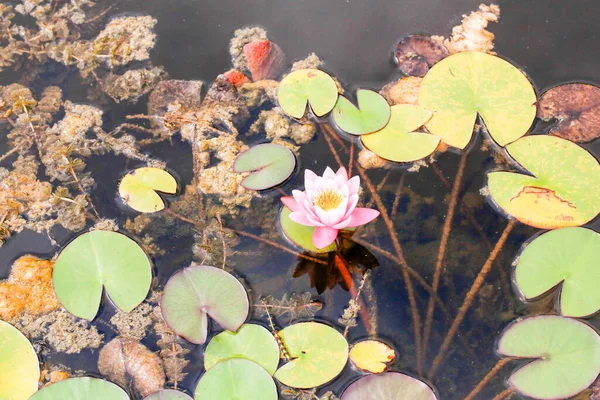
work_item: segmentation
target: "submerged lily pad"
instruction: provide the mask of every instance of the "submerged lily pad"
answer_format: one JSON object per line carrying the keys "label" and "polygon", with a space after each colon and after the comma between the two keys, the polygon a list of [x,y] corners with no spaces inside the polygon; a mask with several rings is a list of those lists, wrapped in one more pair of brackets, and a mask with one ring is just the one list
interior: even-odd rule
{"label": "submerged lily pad", "polygon": [[254,146],[240,154],[236,159],[233,165],[233,170],[238,173],[253,172],[239,184],[248,189],[255,190],[264,190],[278,185],[287,180],[294,170],[296,163],[296,159],[293,153],[286,147],[276,144],[266,143]]}
{"label": "submerged lily pad", "polygon": [[192,400],[192,398],[185,393],[170,389],[165,389],[147,396],[144,400]]}
{"label": "submerged lily pad", "polygon": [[508,380],[509,384],[524,395],[538,399],[560,399],[574,396],[592,384],[600,372],[600,337],[593,328],[578,320],[549,315],[526,318],[517,321],[508,327],[502,335],[498,344],[498,352],[506,356],[533,359],[535,360],[516,370]]}
{"label": "submerged lily pad", "polygon": [[560,312],[562,316],[577,317],[583,317],[593,314],[600,309],[600,260],[597,253],[600,248],[600,234],[590,229],[574,227],[549,231],[534,239],[524,250],[519,257],[515,272],[515,282],[522,295],[528,300],[539,296],[559,285],[560,289]]}
{"label": "submerged lily pad", "polygon": [[332,117],[335,124],[342,130],[353,135],[361,135],[371,133],[379,130],[386,126],[390,118],[390,107],[385,98],[375,91],[360,89],[357,92],[357,98],[358,108],[343,96],[339,96],[336,104],[332,113]]}
{"label": "submerged lily pad", "polygon": [[434,40],[432,37],[421,35],[411,35],[399,41],[394,53],[394,58],[400,69],[405,75],[423,77],[428,71],[430,67],[449,55],[449,53],[445,46],[439,41]]}
{"label": "submerged lily pad", "polygon": [[295,118],[301,118],[305,113],[308,102],[314,114],[319,117],[323,116],[332,110],[336,103],[338,96],[338,90],[335,81],[326,73],[317,69],[302,69],[290,73],[282,79],[279,85],[277,96],[279,105],[285,113]]}
{"label": "submerged lily pad", "polygon": [[361,136],[361,141],[365,147],[379,156],[390,161],[401,162],[412,162],[423,158],[431,154],[437,147],[440,141],[440,137],[431,134],[413,131],[426,123],[432,116],[431,112],[421,106],[408,104],[399,104],[391,107],[391,117],[389,122],[384,128],[377,132],[367,135]]}
{"label": "submerged lily pad", "polygon": [[387,363],[393,361],[396,355],[394,350],[390,346],[383,342],[376,340],[364,340],[352,346],[349,356],[354,365],[361,370],[373,373],[379,373],[384,372],[387,368]]}
{"label": "submerged lily pad", "polygon": [[80,377],[78,378],[71,378],[57,382],[43,388],[30,398],[30,400],[125,400],[129,400],[129,397],[125,391],[118,386],[105,380],[88,377]]}
{"label": "submerged lily pad", "polygon": [[284,235],[291,241],[298,246],[313,253],[326,253],[335,250],[336,246],[334,243],[327,247],[322,249],[318,249],[314,246],[312,238],[315,228],[315,227],[302,225],[290,219],[289,216],[292,212],[287,207],[283,207],[280,216],[280,221]]}
{"label": "submerged lily pad", "polygon": [[279,347],[273,335],[266,329],[260,325],[252,324],[245,324],[236,332],[224,331],[215,336],[210,342],[205,351],[204,358],[204,365],[206,370],[208,370],[218,363],[225,360],[233,358],[242,358],[247,359],[256,363],[263,367],[270,375],[273,375],[279,363],[280,355]]}
{"label": "submerged lily pad", "polygon": [[478,52],[461,52],[447,57],[433,66],[423,79],[419,93],[419,104],[433,112],[433,116],[426,126],[431,133],[440,137],[443,142],[449,145],[463,149],[467,146],[471,139],[477,114],[481,116],[490,135],[499,144],[503,146],[516,140],[525,134],[530,128],[536,115],[536,97],[533,87],[525,75],[510,63],[498,57]]}
{"label": "submerged lily pad", "polygon": [[600,88],[594,85],[579,83],[571,83],[557,86],[547,91],[539,98],[537,116],[543,120],[557,119],[557,123],[550,129],[549,133],[574,142],[588,142],[600,136]]}
{"label": "submerged lily pad", "polygon": [[18,330],[10,324],[4,321],[0,320],[0,398],[14,400],[26,400],[38,390],[38,383],[40,376],[40,372],[37,355],[28,339]]}
{"label": "submerged lily pad", "polygon": [[275,383],[267,371],[259,365],[247,359],[238,358],[222,361],[215,365],[202,376],[195,390],[195,400],[229,400],[233,399],[256,400],[277,400],[278,396]]}
{"label": "submerged lily pad", "polygon": [[507,146],[508,153],[533,176],[510,172],[493,172],[488,174],[488,183],[490,194],[495,203],[511,216],[528,225],[545,229],[582,225],[593,219],[600,211],[600,167],[597,160],[584,149],[566,140],[556,137],[541,135],[534,135],[525,137]]}
{"label": "submerged lily pad", "polygon": [[71,313],[81,318],[92,320],[98,311],[104,287],[111,300],[117,307],[126,312],[130,312],[146,298],[150,287],[152,276],[150,260],[139,245],[127,236],[116,232],[97,230],[82,234],[69,243],[61,252],[56,261],[53,272],[53,284],[56,295],[63,306]]}
{"label": "submerged lily pad", "polygon": [[224,328],[233,331],[237,331],[247,318],[249,307],[248,296],[243,286],[235,277],[223,270],[214,267],[201,265],[192,265],[174,274],[165,285],[161,301],[161,310],[166,323],[180,336],[193,343],[202,344],[206,341],[208,329],[207,315],[212,318]]}
{"label": "submerged lily pad", "polygon": [[387,372],[382,374],[365,376],[352,383],[343,393],[341,400],[436,400],[437,398],[432,389],[426,384],[419,380],[404,374],[396,372]]}
{"label": "submerged lily pad", "polygon": [[304,322],[289,326],[280,331],[279,335],[289,353],[292,360],[280,367],[275,374],[275,378],[285,385],[296,388],[310,388],[319,386],[328,382],[338,376],[345,366],[348,359],[348,344],[345,338],[335,329],[325,324],[314,322]]}
{"label": "submerged lily pad", "polygon": [[150,213],[162,210],[165,206],[162,198],[156,192],[161,192],[169,194],[174,194],[177,190],[177,182],[171,174],[161,169],[152,167],[146,167],[144,168],[139,168],[124,176],[119,185],[119,192],[120,196],[127,205],[139,212]]}

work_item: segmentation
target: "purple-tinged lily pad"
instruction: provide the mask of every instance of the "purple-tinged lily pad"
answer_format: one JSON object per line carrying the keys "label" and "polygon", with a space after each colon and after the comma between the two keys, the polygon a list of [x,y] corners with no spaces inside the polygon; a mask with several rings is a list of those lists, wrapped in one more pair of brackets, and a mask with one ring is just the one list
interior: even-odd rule
{"label": "purple-tinged lily pad", "polygon": [[264,190],[278,185],[287,180],[294,170],[296,163],[296,159],[293,153],[287,148],[280,145],[269,143],[254,146],[240,154],[235,161],[233,165],[233,170],[238,173],[251,172],[240,184],[247,189],[256,190]]}
{"label": "purple-tinged lily pad", "polygon": [[436,400],[437,398],[432,389],[426,384],[419,380],[404,374],[396,372],[389,372],[381,374],[364,376],[351,384],[343,393],[341,400]]}
{"label": "purple-tinged lily pad", "polygon": [[224,328],[233,331],[237,331],[247,318],[249,307],[248,297],[245,288],[235,277],[221,269],[209,266],[199,265],[192,265],[176,273],[170,278],[165,286],[161,302],[161,310],[166,323],[180,336],[195,344],[202,344],[206,341],[208,329],[208,315]]}

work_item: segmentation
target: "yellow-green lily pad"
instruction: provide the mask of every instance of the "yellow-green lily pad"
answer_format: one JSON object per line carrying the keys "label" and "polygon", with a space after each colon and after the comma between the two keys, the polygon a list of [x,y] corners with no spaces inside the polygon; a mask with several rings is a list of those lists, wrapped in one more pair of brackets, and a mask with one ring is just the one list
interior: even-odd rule
{"label": "yellow-green lily pad", "polygon": [[332,113],[332,117],[335,125],[347,133],[354,135],[363,135],[377,131],[385,127],[390,119],[390,107],[385,98],[375,91],[360,89],[357,92],[357,99],[358,107],[343,96],[339,96]]}
{"label": "yellow-green lily pad", "polygon": [[285,385],[296,388],[310,388],[322,385],[337,377],[343,369],[347,362],[349,353],[348,344],[345,338],[335,329],[325,324],[314,322],[304,322],[289,326],[280,331],[279,335],[289,353],[291,360],[279,368],[274,375],[276,379]]}
{"label": "yellow-green lily pad", "polygon": [[148,396],[143,399],[146,400],[192,400],[192,398],[185,393],[170,389],[163,389]]}
{"label": "yellow-green lily pad", "polygon": [[282,209],[280,216],[280,221],[284,235],[292,242],[298,246],[313,253],[326,253],[336,249],[335,243],[321,249],[316,248],[313,243],[312,237],[315,229],[315,227],[307,226],[303,225],[291,220],[289,217],[291,210],[284,206]]}
{"label": "yellow-green lily pad", "polygon": [[280,82],[277,95],[279,105],[286,114],[295,118],[300,118],[305,114],[307,103],[309,104],[312,111],[316,116],[320,117],[331,111],[335,105],[338,97],[338,90],[335,81],[326,73],[317,69],[303,69],[292,72],[283,78]]}
{"label": "yellow-green lily pad", "polygon": [[509,384],[523,395],[537,399],[565,399],[576,395],[592,384],[600,372],[600,337],[594,328],[578,320],[551,315],[542,315],[519,320],[509,326],[503,333],[498,344],[498,352],[504,356],[534,359],[513,372],[508,380]]}
{"label": "yellow-green lily pad", "polygon": [[432,115],[430,111],[418,105],[406,104],[399,104],[391,107],[391,117],[389,123],[382,129],[374,133],[361,136],[361,141],[365,147],[376,154],[380,157],[391,161],[400,162],[412,162],[426,157],[434,152],[440,141],[440,137],[427,133],[414,131],[423,125],[430,119]]}
{"label": "yellow-green lily pad", "polygon": [[4,321],[0,320],[0,399],[21,400],[28,400],[38,389],[38,383],[40,375],[39,365],[37,356],[30,342],[23,334],[10,324]]}
{"label": "yellow-green lily pad", "polygon": [[157,212],[164,209],[165,205],[163,200],[157,192],[171,194],[175,194],[177,190],[177,182],[171,174],[161,169],[152,167],[143,167],[133,171],[124,176],[119,185],[119,192],[120,196],[127,205],[137,211],[147,213]]}
{"label": "yellow-green lily pad", "polygon": [[450,56],[440,61],[429,70],[421,83],[418,99],[418,103],[432,112],[433,116],[426,126],[431,133],[441,137],[442,142],[461,149],[465,148],[471,139],[477,115],[481,116],[490,135],[499,144],[503,146],[516,140],[528,132],[536,115],[536,95],[530,82],[520,70],[505,60],[489,54],[477,52],[461,52]]}
{"label": "yellow-green lily pad", "polygon": [[43,388],[30,398],[30,400],[123,400],[131,400],[126,392],[118,386],[113,383],[100,379],[88,377],[79,377],[77,378],[71,378],[57,382]]}
{"label": "yellow-green lily pad", "polygon": [[533,176],[512,172],[493,172],[488,174],[488,183],[490,195],[495,203],[508,214],[520,221],[531,226],[544,229],[552,229],[585,224],[594,218],[600,211],[600,164],[588,151],[569,141],[557,137],[542,135],[533,135],[524,137],[507,146],[508,153]]}

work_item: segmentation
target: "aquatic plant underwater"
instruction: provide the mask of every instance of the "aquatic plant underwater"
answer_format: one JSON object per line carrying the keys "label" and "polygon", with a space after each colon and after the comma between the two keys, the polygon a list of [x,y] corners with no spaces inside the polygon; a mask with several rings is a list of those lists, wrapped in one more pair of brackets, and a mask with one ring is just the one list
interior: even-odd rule
{"label": "aquatic plant underwater", "polygon": [[[448,397],[446,382],[438,378],[453,353],[473,351],[460,332],[470,311],[491,296],[485,282],[495,268],[508,280],[499,256],[514,228],[527,225],[530,236],[513,262],[513,285],[521,301],[536,305],[524,318],[508,312],[495,348],[486,357],[501,357],[467,393],[451,394],[475,400],[508,365],[517,368],[506,374],[506,388],[494,397],[498,400],[520,395],[538,399],[599,398],[600,334],[589,320],[600,308],[599,234],[586,225],[600,213],[600,164],[583,145],[600,137],[600,88],[590,84],[566,83],[537,95],[530,79],[517,66],[493,53],[493,35],[484,28],[499,17],[499,7],[484,5],[464,18],[447,39],[414,34],[400,41],[393,56],[404,76],[378,91],[360,88],[349,93],[314,54],[288,68],[283,50],[260,28],[239,29],[231,42],[233,69],[218,76],[202,97],[203,82],[171,79],[148,60],[155,41],[152,16],[121,16],[105,21],[110,10],[100,10],[87,0],[77,0],[64,5],[43,0],[12,6],[0,5],[1,32],[0,69],[23,68],[21,81],[0,88],[3,126],[8,146],[0,161],[0,240],[9,242],[25,230],[46,234],[52,242],[58,229],[73,233],[54,256],[46,260],[27,254],[14,261],[7,280],[0,282],[0,399],[150,400],[199,399],[433,400]],[[410,257],[402,236],[424,221],[426,202],[400,205],[420,196],[404,184],[407,174],[420,175],[431,168],[450,191],[435,242],[436,264],[422,271]],[[287,276],[276,296],[273,280],[265,279],[263,292],[250,285],[239,264],[270,250],[296,256],[293,277],[308,276],[313,292],[295,293]],[[396,329],[397,337],[378,336],[378,314],[395,312],[372,286],[384,259],[396,268],[407,295],[411,325]],[[463,297],[450,300],[449,259],[453,250],[470,260],[477,256],[467,244],[451,245],[452,228],[461,213],[490,250],[474,274],[462,273],[469,285]],[[478,221],[477,202],[464,194],[468,157],[474,153],[474,142],[494,161],[478,198],[487,198],[506,223],[495,244],[489,242],[485,225],[491,218]],[[102,106],[122,102],[135,103],[147,97],[147,113],[131,115],[108,131]],[[127,160],[111,199],[100,198],[102,169],[93,166],[100,161]],[[89,87],[90,105],[64,100],[62,85],[75,70]],[[165,149],[180,146],[191,157],[189,182],[159,158]],[[317,316],[340,285],[347,305],[335,323]],[[321,169],[306,164],[315,135],[330,153],[329,165]],[[459,155],[456,175],[450,180],[438,169],[437,159],[446,153]],[[93,354],[97,348],[97,370],[85,371],[69,366],[69,357]],[[403,171],[399,183],[386,183],[394,171]],[[116,216],[107,211],[106,202],[119,205]],[[55,84],[47,85],[47,70],[55,71]],[[500,301],[512,301],[511,294],[499,291]],[[375,181],[374,169],[386,172],[380,182]],[[254,244],[250,248],[239,245],[242,237]],[[437,339],[435,325],[446,331]],[[443,313],[446,326],[434,318]],[[392,249],[383,248],[381,235]],[[189,247],[192,256],[180,255]]]}

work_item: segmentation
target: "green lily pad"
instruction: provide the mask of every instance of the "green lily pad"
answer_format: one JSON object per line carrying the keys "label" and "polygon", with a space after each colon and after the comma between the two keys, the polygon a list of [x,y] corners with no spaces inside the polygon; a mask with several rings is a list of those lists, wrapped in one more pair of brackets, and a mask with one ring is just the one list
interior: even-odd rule
{"label": "green lily pad", "polygon": [[498,57],[484,53],[474,52],[461,52],[450,56],[436,63],[424,77],[419,91],[418,104],[433,112],[433,116],[426,126],[431,133],[440,137],[443,143],[463,149],[467,146],[471,139],[477,114],[481,116],[489,133],[496,142],[503,146],[516,140],[525,134],[530,128],[536,115],[536,95],[530,82],[521,71],[508,62]]}
{"label": "green lily pad", "polygon": [[242,325],[246,319],[249,311],[249,303],[246,291],[242,284],[233,276],[225,271],[214,267],[201,265],[192,265],[174,274],[165,285],[161,301],[161,309],[164,320],[178,335],[193,343],[202,344],[206,341],[208,328],[207,314],[224,328],[236,332]]}
{"label": "green lily pad", "polygon": [[21,400],[26,400],[38,390],[38,383],[40,376],[40,370],[37,356],[30,342],[23,334],[10,324],[4,321],[0,320],[0,399]]}
{"label": "green lily pad", "polygon": [[364,376],[351,384],[343,393],[341,400],[436,400],[437,398],[432,389],[426,384],[419,380],[404,374],[396,372],[389,372],[381,374]]}
{"label": "green lily pad", "polygon": [[238,358],[223,361],[215,365],[202,376],[195,390],[195,400],[231,400],[235,399],[254,400],[277,400],[278,396],[275,383],[267,371],[259,365],[249,360]]}
{"label": "green lily pad", "polygon": [[173,176],[166,171],[158,168],[148,167],[143,168],[139,168],[124,176],[119,185],[119,192],[120,196],[127,205],[137,211],[146,213],[150,213],[162,210],[165,206],[162,198],[156,192],[161,192],[169,194],[174,194],[177,190],[177,182]]}
{"label": "green lily pad", "polygon": [[390,107],[385,98],[375,91],[360,89],[357,92],[357,98],[358,108],[343,96],[339,96],[336,104],[332,113],[334,123],[342,130],[350,134],[357,135],[361,135],[371,133],[379,130],[386,126],[390,118]]}
{"label": "green lily pad", "polygon": [[158,392],[152,394],[144,398],[144,400],[192,400],[192,398],[185,393],[170,389],[165,389]]}
{"label": "green lily pad", "polygon": [[276,144],[266,143],[254,146],[240,154],[236,159],[233,165],[233,171],[238,173],[253,172],[239,183],[247,189],[256,190],[264,190],[278,185],[285,181],[293,173],[296,163],[296,159],[293,153],[286,147]]}
{"label": "green lily pad", "polygon": [[210,342],[205,351],[204,358],[204,365],[206,370],[208,370],[218,363],[225,360],[233,358],[242,358],[247,359],[256,363],[263,367],[270,375],[274,374],[279,363],[280,355],[279,346],[271,333],[262,326],[254,324],[245,324],[236,332],[224,331],[215,336]]}
{"label": "green lily pad", "polygon": [[290,219],[291,210],[284,206],[282,209],[280,216],[280,221],[284,235],[292,242],[298,246],[313,253],[326,253],[335,250],[336,246],[334,243],[329,246],[322,249],[318,249],[314,246],[312,238],[315,228],[315,227],[302,225]]}
{"label": "green lily pad", "polygon": [[117,307],[126,312],[130,312],[146,298],[150,287],[152,277],[151,264],[148,257],[137,243],[125,235],[116,232],[97,230],[82,234],[69,243],[61,252],[56,261],[53,272],[53,282],[54,290],[58,299],[67,310],[78,317],[92,320],[98,311],[104,287],[111,300]]}
{"label": "green lily pad", "polygon": [[498,352],[506,356],[533,359],[535,360],[516,370],[508,380],[509,384],[524,395],[538,399],[556,399],[569,398],[586,389],[596,378],[600,372],[600,337],[593,328],[578,320],[549,315],[544,315],[519,320],[508,327],[501,336],[498,346]]}
{"label": "green lily pad", "polygon": [[57,382],[43,388],[31,397],[30,400],[122,400],[129,400],[129,397],[125,391],[118,386],[105,380],[88,377],[80,377],[78,378],[71,378]]}
{"label": "green lily pad", "polygon": [[305,114],[307,103],[309,103],[313,113],[317,116],[320,117],[331,111],[335,105],[338,97],[338,90],[335,81],[326,73],[317,69],[302,69],[290,73],[282,79],[279,85],[277,97],[279,105],[285,113],[295,118],[300,118]]}
{"label": "green lily pad", "polygon": [[292,359],[277,370],[274,377],[286,386],[297,388],[311,388],[325,384],[339,375],[347,363],[349,352],[347,340],[336,330],[325,324],[314,322],[304,322],[289,326],[278,333]]}
{"label": "green lily pad", "polygon": [[440,141],[440,137],[426,133],[414,131],[426,123],[432,116],[431,112],[421,106],[409,104],[399,104],[391,107],[391,117],[389,122],[384,128],[377,132],[361,136],[361,141],[365,147],[376,154],[380,157],[391,161],[400,162],[412,162],[426,157],[435,151]]}
{"label": "green lily pad", "polygon": [[528,300],[539,296],[560,285],[560,312],[562,316],[577,317],[584,317],[592,314],[600,310],[600,291],[597,290],[600,285],[600,260],[597,253],[600,248],[600,235],[593,230],[576,227],[571,227],[549,231],[534,239],[524,250],[519,257],[515,273],[515,282],[523,297]]}
{"label": "green lily pad", "polygon": [[494,202],[508,214],[528,225],[544,229],[551,229],[585,224],[594,218],[600,211],[600,167],[597,160],[586,150],[571,142],[557,137],[542,135],[535,135],[525,137],[507,146],[508,153],[533,176],[510,172],[493,172],[488,174],[489,192]]}

